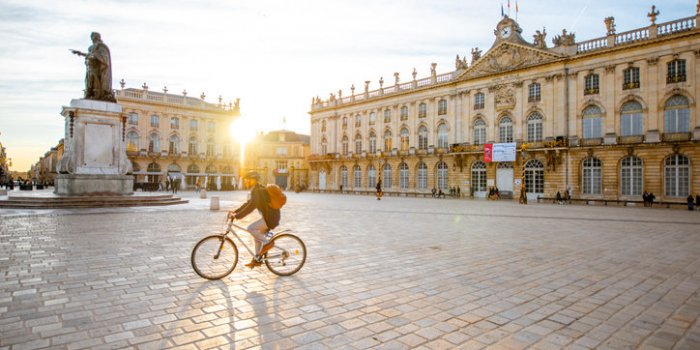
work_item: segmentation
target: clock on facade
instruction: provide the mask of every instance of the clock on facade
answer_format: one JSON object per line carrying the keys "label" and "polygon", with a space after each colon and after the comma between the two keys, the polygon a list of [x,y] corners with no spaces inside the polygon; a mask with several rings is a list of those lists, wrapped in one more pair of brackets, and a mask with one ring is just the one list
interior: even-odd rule
{"label": "clock on facade", "polygon": [[510,26],[506,26],[501,29],[500,34],[501,38],[508,38],[512,33],[512,29]]}

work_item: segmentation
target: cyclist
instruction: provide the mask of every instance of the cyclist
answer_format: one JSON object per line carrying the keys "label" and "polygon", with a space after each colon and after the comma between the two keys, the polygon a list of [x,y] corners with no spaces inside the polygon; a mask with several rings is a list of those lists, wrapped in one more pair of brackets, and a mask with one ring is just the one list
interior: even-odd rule
{"label": "cyclist", "polygon": [[267,233],[279,225],[280,219],[280,210],[269,207],[270,199],[265,186],[258,183],[260,176],[256,171],[250,171],[243,177],[246,188],[251,188],[250,196],[249,200],[236,210],[229,212],[228,218],[242,219],[256,209],[263,216],[249,225],[247,229],[254,238],[256,256],[245,266],[251,268],[262,265],[262,263],[256,258],[264,254],[274,247],[274,243],[270,241]]}

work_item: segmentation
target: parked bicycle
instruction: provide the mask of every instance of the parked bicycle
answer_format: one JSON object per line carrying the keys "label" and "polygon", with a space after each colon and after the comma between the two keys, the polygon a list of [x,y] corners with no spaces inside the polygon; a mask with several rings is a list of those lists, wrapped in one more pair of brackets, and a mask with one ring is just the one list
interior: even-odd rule
{"label": "parked bicycle", "polygon": [[235,229],[248,232],[244,227],[237,225],[232,219],[227,221],[227,229],[222,233],[208,236],[200,240],[194,247],[191,254],[191,264],[196,273],[201,277],[212,280],[220,279],[230,274],[235,268],[238,262],[239,252],[236,244],[229,234],[237,239],[256,260],[265,264],[272,273],[281,276],[289,276],[299,271],[304,265],[306,258],[306,248],[302,240],[288,230],[273,232],[272,242],[274,242],[274,247],[260,256],[256,256],[251,249],[238,234]]}

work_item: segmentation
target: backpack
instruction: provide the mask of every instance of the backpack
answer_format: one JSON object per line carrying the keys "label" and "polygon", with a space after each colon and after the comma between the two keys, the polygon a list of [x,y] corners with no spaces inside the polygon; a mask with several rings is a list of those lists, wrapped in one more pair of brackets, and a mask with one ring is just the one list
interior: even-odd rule
{"label": "backpack", "polygon": [[274,184],[267,184],[265,188],[267,192],[270,199],[269,206],[270,208],[278,210],[282,208],[286,204],[286,200],[287,200],[286,196],[282,191],[282,190],[278,185]]}

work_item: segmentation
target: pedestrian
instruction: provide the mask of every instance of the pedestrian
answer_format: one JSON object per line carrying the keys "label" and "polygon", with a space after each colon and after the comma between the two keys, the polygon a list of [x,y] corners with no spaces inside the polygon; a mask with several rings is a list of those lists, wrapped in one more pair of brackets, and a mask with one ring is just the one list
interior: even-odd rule
{"label": "pedestrian", "polygon": [[648,196],[649,206],[650,207],[654,206],[653,205],[653,201],[655,200],[655,194],[654,196],[653,192],[650,192]]}
{"label": "pedestrian", "polygon": [[559,205],[563,204],[563,201],[562,196],[560,192],[561,191],[557,191],[556,196],[556,201]]}
{"label": "pedestrian", "polygon": [[431,192],[432,194],[432,198],[435,198],[437,192],[436,188],[433,187]]}
{"label": "pedestrian", "polygon": [[700,210],[700,194],[696,194],[696,199],[695,197],[696,204],[695,202],[696,208],[696,210]]}
{"label": "pedestrian", "polygon": [[461,191],[459,186],[457,186],[456,191],[458,199],[460,196],[461,198]]}
{"label": "pedestrian", "polygon": [[382,187],[381,177],[379,177],[377,182],[376,185],[376,194],[377,200],[381,200],[382,195],[383,195],[382,189],[381,185]]}
{"label": "pedestrian", "polygon": [[694,210],[694,196],[693,198],[692,194],[688,194],[690,195],[687,198],[687,202],[689,212]]}
{"label": "pedestrian", "polygon": [[343,193],[343,186],[342,183],[339,187],[340,193]]}
{"label": "pedestrian", "polygon": [[642,195],[643,200],[644,204],[644,207],[648,207],[649,205],[649,193],[645,190]]}

